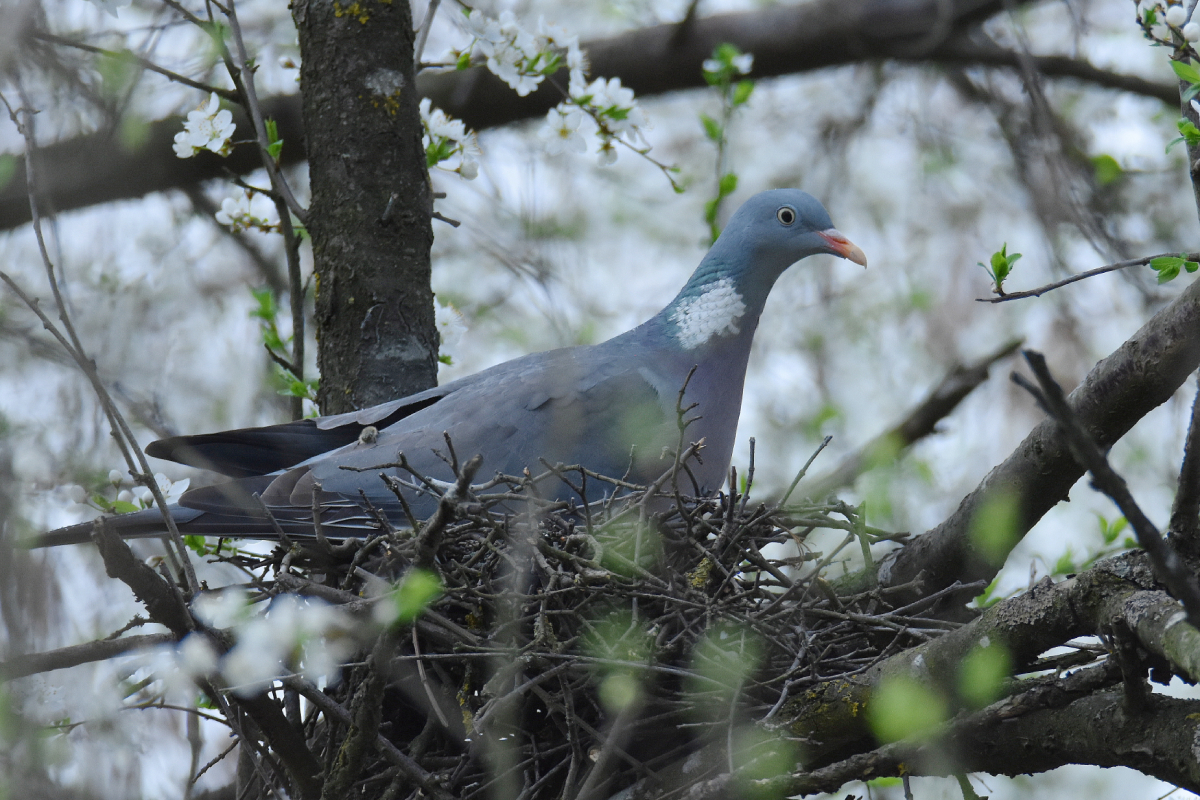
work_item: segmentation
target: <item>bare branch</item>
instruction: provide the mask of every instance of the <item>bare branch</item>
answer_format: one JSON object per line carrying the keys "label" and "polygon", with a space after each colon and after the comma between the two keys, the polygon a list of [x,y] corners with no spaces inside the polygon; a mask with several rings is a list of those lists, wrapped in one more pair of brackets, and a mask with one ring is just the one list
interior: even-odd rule
{"label": "bare branch", "polygon": [[[973,518],[994,497],[1005,494],[1016,503],[1017,517],[1013,545],[1053,506],[1063,499],[1083,472],[1071,455],[1065,438],[1054,422],[1048,420],[1037,426],[1005,461],[993,469],[945,521],[882,559],[878,569],[878,583],[884,587],[908,584],[922,573],[926,592],[960,581],[992,580],[1000,565],[978,551],[968,536]],[[1097,365],[1068,398],[1072,407],[1100,447],[1110,447],[1149,411],[1168,400],[1200,364],[1200,280],[1187,286],[1176,300],[1160,311],[1116,351]],[[860,574],[838,582],[840,591],[853,593],[874,582]]]}
{"label": "bare branch", "polygon": [[[1087,278],[1130,267],[1147,265],[1156,258],[1181,256],[1179,253],[1164,253],[1158,255],[1135,258],[1100,267],[1073,275],[1065,279],[1030,290],[1017,292],[1007,292],[991,298],[977,298],[977,302],[999,303],[1022,298],[1037,297],[1048,292]],[[1195,261],[1200,259],[1200,253],[1181,254],[1189,261]]]}
{"label": "bare branch", "polygon": [[0,682],[11,680],[33,674],[68,668],[81,664],[105,660],[130,651],[174,642],[175,638],[169,634],[148,634],[114,639],[99,640],[40,653],[21,655],[0,663]]}
{"label": "bare branch", "polygon": [[863,472],[881,465],[881,461],[891,462],[896,460],[904,450],[934,432],[937,423],[951,414],[960,402],[987,379],[991,366],[1015,352],[1022,345],[1022,340],[1014,340],[1006,343],[992,353],[972,364],[954,366],[934,389],[895,426],[850,454],[832,472],[816,477],[806,488],[806,493],[815,500],[837,489],[851,485]]}
{"label": "bare branch", "polygon": [[1190,557],[1200,556],[1200,381],[1198,381],[1197,394],[1193,402],[1190,425],[1185,443],[1185,448],[1169,525],[1171,541],[1175,543],[1184,554]]}
{"label": "bare branch", "polygon": [[[910,47],[937,23],[940,3],[899,4],[890,0],[824,0],[817,2],[694,19],[687,24],[671,23],[584,43],[594,74],[617,78],[643,96],[704,87],[701,65],[716,45],[726,41],[755,54],[754,79],[800,73],[851,63],[897,57],[911,63],[979,64],[1018,67],[1017,54],[958,34],[1004,8],[1000,0],[955,0],[949,3],[952,32],[941,45],[915,53]],[[48,162],[53,166],[41,188],[61,211],[178,187],[223,176],[227,169],[243,174],[261,166],[257,154],[238,147],[226,161],[207,153],[182,162],[173,155],[170,143],[183,122],[177,117],[150,124],[144,151],[127,153],[108,134],[93,134],[48,148]],[[477,130],[541,116],[561,99],[552,86],[518,98],[482,67],[418,77],[418,93]],[[1074,58],[1032,55],[1031,62],[1044,76],[1075,78],[1109,88],[1151,96],[1174,105],[1179,97],[1174,87],[1101,70]],[[305,159],[299,97],[264,98],[262,113],[275,119],[288,145],[282,155],[285,166]],[[28,211],[9,187],[0,191],[0,230],[28,222]],[[234,120],[240,127],[252,124],[239,108]],[[15,176],[20,177],[24,162],[18,157]]]}
{"label": "bare branch", "polygon": [[1024,354],[1038,381],[1040,390],[1018,374],[1013,373],[1013,380],[1032,394],[1046,413],[1055,420],[1065,435],[1074,458],[1091,473],[1094,486],[1112,499],[1132,526],[1141,545],[1149,557],[1158,577],[1183,604],[1192,626],[1200,629],[1200,585],[1190,570],[1164,539],[1133,498],[1124,479],[1116,472],[1069,405],[1061,388],[1053,379],[1042,355],[1028,349]]}

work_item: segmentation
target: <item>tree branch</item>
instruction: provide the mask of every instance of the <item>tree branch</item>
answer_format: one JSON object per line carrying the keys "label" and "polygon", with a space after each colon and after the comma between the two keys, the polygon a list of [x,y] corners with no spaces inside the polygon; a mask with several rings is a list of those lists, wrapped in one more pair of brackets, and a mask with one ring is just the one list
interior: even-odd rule
{"label": "tree branch", "polygon": [[[1016,522],[1012,546],[1052,507],[1064,498],[1084,471],[1071,456],[1065,438],[1053,420],[1040,423],[1005,461],[993,469],[946,520],[879,561],[876,576],[861,572],[838,581],[839,592],[854,593],[877,582],[883,588],[906,585],[921,577],[926,592],[960,581],[992,580],[1004,559],[980,553],[969,537],[974,516],[997,497],[1009,497],[1016,505]],[[1175,301],[1159,312],[1111,355],[1100,362],[1068,397],[1072,407],[1099,446],[1110,447],[1149,411],[1167,401],[1200,364],[1200,280],[1189,285]]]}
{"label": "tree branch", "polygon": [[1076,461],[1090,472],[1095,487],[1113,500],[1136,533],[1139,543],[1148,555],[1158,577],[1184,605],[1192,627],[1200,628],[1200,588],[1195,577],[1173,549],[1167,543],[1133,498],[1124,479],[1112,468],[1104,454],[1091,438],[1069,406],[1060,386],[1053,380],[1042,354],[1026,350],[1024,355],[1040,386],[1035,386],[1015,372],[1012,380],[1032,394],[1046,413],[1052,417],[1066,436],[1069,447]]}
{"label": "tree branch", "polygon": [[1190,425],[1185,444],[1185,450],[1177,485],[1169,526],[1171,540],[1188,557],[1200,557],[1200,381],[1198,381],[1196,397],[1193,402]]}
{"label": "tree branch", "polygon": [[879,465],[881,460],[894,461],[902,451],[934,432],[937,423],[951,414],[960,402],[987,379],[991,367],[998,361],[1014,353],[1022,344],[1022,340],[1012,340],[973,364],[956,364],[925,399],[909,412],[903,421],[844,458],[836,468],[803,486],[803,494],[813,498],[820,498],[835,490],[850,485],[865,471]]}
{"label": "tree branch", "polygon": [[[931,0],[899,3],[894,0],[820,0],[812,3],[697,19],[687,26],[669,23],[585,43],[593,74],[619,78],[643,97],[705,86],[700,66],[718,43],[730,42],[755,55],[753,78],[764,78],[892,58],[911,63],[981,64],[1016,68],[1019,55],[967,37],[963,31],[1000,11],[1005,5],[997,0],[954,0],[948,5]],[[41,189],[60,211],[181,187],[225,176],[226,169],[242,175],[261,166],[257,153],[246,147],[236,148],[227,160],[205,152],[186,160],[177,159],[172,152],[172,138],[182,127],[182,118],[174,117],[149,124],[145,147],[136,153],[125,150],[110,131],[83,136],[43,149],[48,167]],[[417,77],[418,92],[439,107],[478,130],[542,116],[562,98],[550,85],[521,99],[482,67]],[[1175,104],[1178,96],[1174,87],[1100,70],[1081,60],[1057,56],[1030,56],[1031,63],[1046,76],[1074,78],[1105,87],[1150,96]],[[262,114],[276,119],[287,145],[281,155],[285,166],[305,159],[299,97],[287,96],[262,100]],[[0,229],[10,229],[29,221],[28,210],[12,190],[16,180],[0,191]],[[950,34],[940,45],[913,49],[938,22],[940,8],[949,8]],[[240,109],[234,109],[234,120],[243,131],[251,122]],[[17,158],[15,177],[20,179],[25,161]]]}
{"label": "tree branch", "polygon": [[[1178,256],[1178,253],[1165,253],[1156,255],[1141,257],[1122,261],[1072,275],[1065,279],[1030,290],[1015,292],[1006,292],[993,298],[977,298],[977,302],[985,302],[993,304],[1024,298],[1035,297],[1084,279],[1130,267],[1148,265],[1154,259],[1166,256]],[[1193,261],[1200,260],[1200,253],[1183,254],[1187,260]]]}
{"label": "tree branch", "polygon": [[105,660],[135,650],[175,642],[175,637],[169,634],[148,634],[112,639],[98,640],[45,652],[16,656],[0,664],[0,683],[34,674],[72,667],[81,664]]}

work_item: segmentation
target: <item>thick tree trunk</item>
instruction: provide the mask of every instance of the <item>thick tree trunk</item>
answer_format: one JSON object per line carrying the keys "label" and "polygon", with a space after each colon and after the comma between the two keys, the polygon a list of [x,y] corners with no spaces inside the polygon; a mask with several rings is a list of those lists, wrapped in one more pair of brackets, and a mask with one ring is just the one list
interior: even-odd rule
{"label": "thick tree trunk", "polygon": [[438,345],[430,287],[431,193],[423,153],[413,59],[414,30],[408,2],[337,3],[330,0],[296,0],[293,5],[303,62],[301,72],[306,143],[309,159],[312,200],[308,225],[312,239],[316,274],[316,316],[321,387],[318,398],[322,413],[337,413],[364,407],[434,386]]}

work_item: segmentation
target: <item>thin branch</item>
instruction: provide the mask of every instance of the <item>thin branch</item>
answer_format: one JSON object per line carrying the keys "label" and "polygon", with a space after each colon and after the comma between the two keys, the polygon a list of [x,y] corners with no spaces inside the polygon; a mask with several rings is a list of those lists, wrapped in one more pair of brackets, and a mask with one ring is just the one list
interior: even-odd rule
{"label": "thin branch", "polygon": [[235,103],[240,99],[235,91],[220,88],[191,79],[160,66],[129,51],[116,51],[85,44],[40,31],[35,31],[30,34],[33,38],[63,47],[72,48],[122,61],[135,63],[147,70],[161,75],[172,81],[209,93],[216,93],[219,97]]}
{"label": "thin branch", "polygon": [[34,165],[38,151],[33,123],[34,114],[21,88],[22,109],[14,109],[1,94],[0,100],[7,108],[10,118],[26,142],[26,179],[29,207],[36,239],[65,335],[49,319],[35,300],[22,291],[12,278],[0,271],[0,277],[42,321],[43,325],[64,347],[85,374],[100,402],[114,435],[114,439],[135,479],[149,489],[164,520],[175,553],[169,547],[165,549],[174,567],[181,568],[191,596],[199,592],[199,585],[185,545],[153,473],[132,432],[100,378],[94,361],[89,358],[76,332],[60,289],[42,230],[36,186],[37,173]]}
{"label": "thin branch", "polygon": [[1136,533],[1138,540],[1150,559],[1156,575],[1182,604],[1193,627],[1200,629],[1200,583],[1136,503],[1124,479],[1112,469],[1106,457],[1070,406],[1060,386],[1054,380],[1041,354],[1027,349],[1023,354],[1040,385],[1035,386],[1018,374],[1013,373],[1013,380],[1032,394],[1044,410],[1056,421],[1066,437],[1075,459],[1091,473],[1095,487],[1110,497],[1120,509]]}
{"label": "thin branch", "polygon": [[105,660],[130,651],[174,642],[175,638],[170,634],[148,634],[121,638],[99,640],[40,653],[20,655],[0,663],[0,683],[34,674],[72,667],[81,664]]}
{"label": "thin branch", "polygon": [[421,58],[435,17],[441,0],[429,0],[429,2],[424,19],[418,28],[418,34],[414,46],[414,62],[420,69]]}
{"label": "thin branch", "polygon": [[[977,302],[999,303],[1017,299],[1032,297],[1038,297],[1048,292],[1081,280],[1114,271],[1131,267],[1148,265],[1152,260],[1162,257],[1179,257],[1180,253],[1165,253],[1157,255],[1141,257],[1118,262],[1073,275],[1065,279],[1030,290],[1011,293],[1007,292],[991,298],[977,298]],[[1187,253],[1182,256],[1189,261],[1200,260],[1200,253]]]}
{"label": "thin branch", "polygon": [[1169,525],[1170,535],[1187,556],[1200,556],[1200,380],[1198,380],[1197,393],[1192,406],[1191,419],[1185,445],[1184,457],[1181,467]]}
{"label": "thin branch", "polygon": [[1016,351],[1023,342],[1018,339],[1007,342],[975,363],[955,365],[929,394],[907,414],[903,421],[845,457],[834,470],[816,478],[808,488],[809,496],[816,499],[842,487],[849,486],[864,472],[879,465],[881,461],[892,462],[906,449],[934,432],[938,422],[949,416],[972,391],[985,382],[993,365]]}

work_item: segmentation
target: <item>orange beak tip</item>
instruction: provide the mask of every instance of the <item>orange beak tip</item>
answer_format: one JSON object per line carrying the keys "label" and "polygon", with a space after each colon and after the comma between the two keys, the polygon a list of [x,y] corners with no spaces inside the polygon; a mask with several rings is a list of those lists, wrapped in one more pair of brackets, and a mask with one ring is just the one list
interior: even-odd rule
{"label": "orange beak tip", "polygon": [[865,253],[845,236],[835,229],[832,228],[818,233],[824,239],[830,248],[832,254],[842,257],[861,265],[865,268],[868,263]]}

